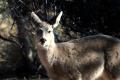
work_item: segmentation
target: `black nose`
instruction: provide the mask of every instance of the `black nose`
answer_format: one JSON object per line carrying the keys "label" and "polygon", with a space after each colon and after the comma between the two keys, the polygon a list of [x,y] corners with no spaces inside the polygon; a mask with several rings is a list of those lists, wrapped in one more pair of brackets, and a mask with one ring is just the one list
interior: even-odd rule
{"label": "black nose", "polygon": [[41,38],[40,40],[41,44],[44,44],[46,40],[47,39]]}

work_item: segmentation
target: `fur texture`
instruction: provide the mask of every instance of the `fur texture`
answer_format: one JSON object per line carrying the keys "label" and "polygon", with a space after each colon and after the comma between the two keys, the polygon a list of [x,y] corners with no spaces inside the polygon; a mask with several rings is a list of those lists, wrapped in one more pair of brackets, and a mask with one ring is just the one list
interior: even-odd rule
{"label": "fur texture", "polygon": [[31,14],[34,20],[40,24],[40,26],[38,26],[38,28],[36,32],[36,42],[38,54],[39,57],[41,62],[45,68],[47,72],[50,79],[55,80],[120,80],[120,40],[116,38],[110,36],[104,35],[98,35],[90,36],[78,39],[73,40],[66,42],[59,43],[55,43],[54,39],[54,35],[53,30],[58,24],[62,15],[62,12],[59,14],[56,20],[55,24],[52,25],[47,23],[48,22],[42,21],[33,11]]}
{"label": "fur texture", "polygon": [[[49,76],[54,80],[79,80],[79,78],[82,80],[94,80],[101,76],[105,69],[108,73],[109,72],[109,79],[107,80],[119,80],[120,72],[120,41],[117,39],[109,36],[103,35],[94,35],[96,36],[92,36],[74,40],[68,42],[58,43],[57,43],[53,46],[51,45],[48,50],[41,46],[43,45],[39,44],[38,45],[38,54],[40,58],[41,62],[43,62],[44,65],[47,71]],[[41,51],[42,48],[45,51]]]}

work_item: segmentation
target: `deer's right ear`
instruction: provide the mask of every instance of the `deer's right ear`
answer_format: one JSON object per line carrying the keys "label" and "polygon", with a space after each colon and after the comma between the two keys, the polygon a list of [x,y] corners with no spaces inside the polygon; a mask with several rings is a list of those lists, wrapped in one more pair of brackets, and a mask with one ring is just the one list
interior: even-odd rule
{"label": "deer's right ear", "polygon": [[42,20],[34,13],[36,12],[31,12],[31,16],[34,20],[36,22],[40,24],[42,23]]}
{"label": "deer's right ear", "polygon": [[53,28],[56,28],[58,26],[62,16],[63,12],[62,10],[57,17],[55,23],[53,24]]}

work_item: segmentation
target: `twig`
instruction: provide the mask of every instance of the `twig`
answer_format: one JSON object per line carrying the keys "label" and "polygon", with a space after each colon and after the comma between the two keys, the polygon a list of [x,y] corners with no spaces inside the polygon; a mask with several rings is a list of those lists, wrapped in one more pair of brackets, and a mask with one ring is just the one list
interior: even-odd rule
{"label": "twig", "polygon": [[0,35],[0,39],[5,40],[3,41],[11,42],[15,44],[21,48],[21,44],[16,41],[9,39],[6,38]]}

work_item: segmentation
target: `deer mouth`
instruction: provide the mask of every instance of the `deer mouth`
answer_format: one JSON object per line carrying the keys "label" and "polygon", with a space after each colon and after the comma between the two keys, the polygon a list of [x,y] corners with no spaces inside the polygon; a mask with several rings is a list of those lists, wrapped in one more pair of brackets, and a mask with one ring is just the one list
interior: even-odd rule
{"label": "deer mouth", "polygon": [[40,41],[41,45],[45,45],[44,44],[46,40],[42,38],[38,41]]}

